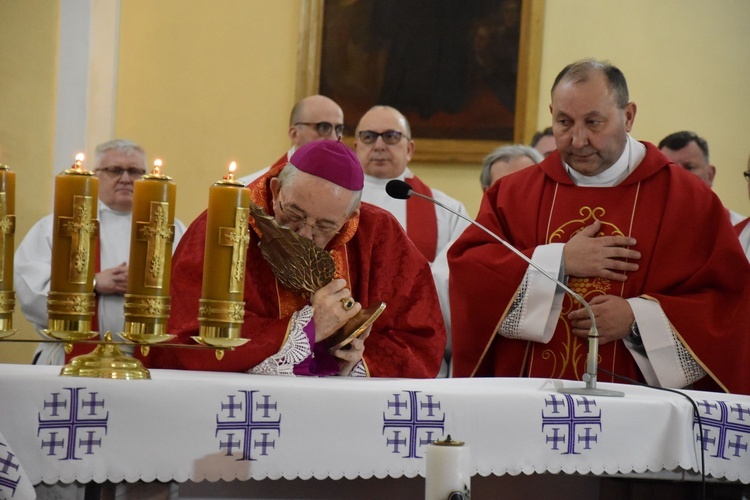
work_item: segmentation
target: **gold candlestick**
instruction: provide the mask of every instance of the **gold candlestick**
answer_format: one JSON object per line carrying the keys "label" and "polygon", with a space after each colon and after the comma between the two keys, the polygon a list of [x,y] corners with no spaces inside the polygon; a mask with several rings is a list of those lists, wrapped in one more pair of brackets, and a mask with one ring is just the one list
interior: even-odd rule
{"label": "gold candlestick", "polygon": [[78,154],[74,165],[57,176],[55,181],[54,216],[50,291],[48,297],[48,329],[45,333],[55,338],[72,341],[91,338],[97,334],[92,331],[92,319],[95,304],[93,285],[95,259],[92,254],[96,249],[96,240],[98,233],[97,206],[98,200],[98,180],[91,171],[85,170],[82,165],[83,155]]}
{"label": "gold candlestick", "polygon": [[[172,247],[174,239],[174,224],[176,189],[171,177],[161,174],[161,160],[156,160],[152,172],[134,183],[133,209],[127,293],[125,295],[124,311],[125,319],[123,337],[131,341],[146,344],[167,341],[175,336],[166,333],[166,325],[169,318],[170,306],[170,286]],[[144,356],[148,354],[148,345],[142,345],[141,350]]]}
{"label": "gold candlestick", "polygon": [[[244,345],[249,339],[241,338],[241,327],[244,320],[244,284],[247,250],[250,237],[248,223],[250,199],[249,190],[241,183],[234,180],[233,173],[236,165],[233,161],[229,169],[229,174],[214,184],[209,190],[209,194],[202,291],[199,311],[200,333],[193,339],[202,344],[222,348],[234,347]],[[224,354],[220,349],[216,354],[219,358]]]}
{"label": "gold candlestick", "polygon": [[12,319],[15,303],[13,276],[14,262],[15,206],[15,174],[8,166],[0,164],[0,339],[12,335],[17,331],[12,328]]}

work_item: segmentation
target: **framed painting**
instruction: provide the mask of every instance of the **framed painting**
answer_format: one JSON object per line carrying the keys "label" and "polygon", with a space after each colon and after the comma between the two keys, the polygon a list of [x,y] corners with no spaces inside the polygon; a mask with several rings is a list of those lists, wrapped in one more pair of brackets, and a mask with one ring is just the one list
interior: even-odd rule
{"label": "framed painting", "polygon": [[333,99],[344,109],[347,143],[353,142],[352,134],[360,117],[373,105],[384,104],[398,108],[409,120],[416,145],[413,161],[429,162],[477,163],[496,146],[513,142],[528,143],[536,130],[544,4],[544,0],[408,0],[304,0],[300,24],[296,92],[297,100],[317,92]]}

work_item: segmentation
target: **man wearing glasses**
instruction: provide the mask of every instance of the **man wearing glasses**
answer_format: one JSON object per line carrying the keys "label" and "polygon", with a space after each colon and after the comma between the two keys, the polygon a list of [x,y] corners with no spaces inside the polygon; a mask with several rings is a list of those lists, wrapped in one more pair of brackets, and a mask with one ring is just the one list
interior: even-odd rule
{"label": "man wearing glasses", "polygon": [[[252,202],[280,223],[330,253],[335,265],[334,279],[308,297],[287,288],[277,278],[258,245],[261,233],[257,223],[251,221],[244,289],[245,312],[241,335],[252,341],[227,353],[219,362],[212,351],[185,349],[153,349],[144,362],[153,367],[306,376],[356,376],[430,378],[438,374],[446,342],[443,320],[434,314],[439,305],[428,264],[408,240],[398,223],[382,209],[368,204],[360,204],[363,182],[362,168],[353,152],[339,141],[324,140],[309,143],[299,148],[285,165],[278,165],[249,185]],[[175,342],[191,343],[191,337],[199,333],[198,308],[201,291],[206,225],[205,212],[191,224],[173,260],[171,288],[173,292],[170,332],[177,335]],[[363,308],[382,303],[387,303],[386,309],[358,339],[330,353],[327,339]]]}
{"label": "man wearing glasses", "polygon": [[[468,213],[462,203],[437,190],[432,190],[408,169],[415,147],[408,121],[397,109],[387,106],[375,106],[362,116],[357,127],[354,148],[365,172],[365,181],[362,200],[391,212],[406,231],[411,240],[430,263],[439,297],[447,331],[450,337],[450,312],[448,294],[448,281],[447,250],[451,242],[461,234],[468,224],[462,219],[454,214],[418,197],[401,200],[392,198],[385,192],[385,185],[392,179],[406,180],[414,191],[431,197],[468,217]],[[440,376],[447,376],[451,349],[447,349]]]}
{"label": "man wearing glasses", "polygon": [[305,98],[296,103],[291,112],[288,133],[291,143],[290,149],[271,166],[238,179],[238,181],[248,184],[265,173],[270,169],[278,165],[285,165],[296,149],[308,143],[324,139],[336,139],[342,135],[344,127],[344,115],[340,106],[330,98],[320,95],[313,95]]}
{"label": "man wearing glasses", "polygon": [[[134,181],[140,179],[146,172],[146,159],[144,149],[129,140],[117,139],[99,145],[96,149],[94,173],[99,180],[99,197],[98,208],[99,234],[94,285],[97,303],[96,308],[97,327],[101,333],[122,331],[124,322],[123,309],[128,273]],[[47,297],[50,285],[53,215],[49,214],[37,222],[29,231],[17,249],[15,256],[15,273],[16,293],[23,313],[37,330],[47,328]],[[60,343],[41,343],[34,356],[34,364],[64,364],[65,354]],[[185,231],[184,224],[175,218],[174,249]]]}

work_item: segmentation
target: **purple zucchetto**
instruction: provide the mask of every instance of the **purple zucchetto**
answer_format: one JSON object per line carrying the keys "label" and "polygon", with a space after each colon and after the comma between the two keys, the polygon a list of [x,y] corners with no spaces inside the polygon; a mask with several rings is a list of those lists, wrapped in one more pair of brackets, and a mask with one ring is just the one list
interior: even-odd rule
{"label": "purple zucchetto", "polygon": [[353,191],[359,191],[363,189],[364,183],[364,175],[362,167],[357,157],[351,149],[339,141],[329,140],[319,140],[304,145],[297,149],[288,162],[301,171],[325,179],[346,189]]}

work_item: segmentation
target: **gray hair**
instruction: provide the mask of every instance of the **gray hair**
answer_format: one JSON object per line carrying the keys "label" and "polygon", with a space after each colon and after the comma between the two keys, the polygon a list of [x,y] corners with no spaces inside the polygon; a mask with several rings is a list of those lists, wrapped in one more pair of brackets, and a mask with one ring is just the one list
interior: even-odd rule
{"label": "gray hair", "polygon": [[521,144],[514,144],[512,145],[500,146],[493,151],[484,158],[482,168],[480,175],[480,182],[483,189],[488,189],[491,184],[491,175],[490,171],[492,164],[498,161],[510,162],[516,158],[525,156],[529,158],[536,164],[540,163],[543,159],[541,153],[532,147]]}
{"label": "gray hair", "polygon": [[[299,169],[289,162],[283,167],[283,168],[277,177],[281,186],[293,184],[295,178],[300,171]],[[352,201],[347,209],[346,216],[347,217],[359,206],[362,195],[362,189],[357,191],[351,191],[354,195]]]}
{"label": "gray hair", "polygon": [[126,139],[114,139],[97,146],[95,152],[95,169],[101,167],[101,162],[106,152],[112,150],[116,150],[127,154],[142,153],[144,161],[143,168],[146,169],[146,154],[143,148],[134,142]]}
{"label": "gray hair", "polygon": [[599,61],[592,59],[584,59],[568,65],[558,74],[552,86],[551,93],[553,93],[558,84],[563,81],[570,81],[574,83],[582,83],[588,81],[592,73],[598,72],[604,74],[607,79],[610,89],[614,92],[617,105],[619,109],[624,109],[627,105],[629,101],[629,93],[625,77],[621,70],[607,61]]}

